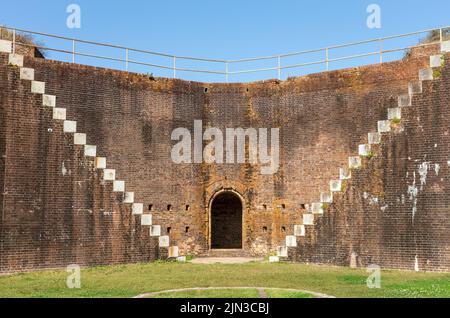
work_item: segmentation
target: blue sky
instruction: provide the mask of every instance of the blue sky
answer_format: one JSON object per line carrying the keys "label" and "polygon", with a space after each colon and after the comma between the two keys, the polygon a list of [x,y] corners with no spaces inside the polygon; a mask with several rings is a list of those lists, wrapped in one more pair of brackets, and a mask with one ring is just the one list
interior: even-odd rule
{"label": "blue sky", "polygon": [[[81,0],[61,1],[16,0],[2,2],[0,16],[0,24],[49,33],[95,41],[99,41],[172,54],[224,59],[232,59],[279,54],[380,37],[449,25],[450,0],[392,0],[300,1],[287,0],[267,1],[246,0],[148,1],[125,1]],[[81,7],[81,29],[69,29],[66,25],[66,7],[73,2]],[[381,9],[381,29],[369,29],[366,24],[368,4],[377,3]],[[276,77],[276,72],[241,76],[237,75],[232,80],[241,81]],[[224,79],[216,76],[179,74],[183,78],[211,81]],[[283,77],[311,72],[320,70],[313,68],[302,70],[290,70],[283,73]],[[267,61],[263,63],[238,66],[243,68],[275,66],[277,61]],[[172,72],[138,68],[134,71],[151,72],[157,75],[170,76]],[[100,53],[122,58],[123,52],[97,51]],[[100,62],[79,58],[79,63],[96,64]],[[42,39],[46,45],[61,45],[50,39]],[[358,49],[351,48],[341,54],[359,53]],[[363,64],[375,62],[375,58],[356,63]],[[340,68],[348,65],[336,63],[331,68]],[[209,65],[186,65],[181,66],[209,67]],[[120,68],[105,62],[104,66]],[[92,52],[93,48],[78,48]],[[149,57],[135,56],[139,60]],[[156,58],[155,63],[163,62]]]}

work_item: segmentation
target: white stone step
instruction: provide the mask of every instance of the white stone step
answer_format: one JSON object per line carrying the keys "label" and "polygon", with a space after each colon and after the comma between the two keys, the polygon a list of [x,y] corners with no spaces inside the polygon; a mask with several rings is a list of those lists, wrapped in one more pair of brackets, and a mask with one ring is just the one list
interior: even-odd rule
{"label": "white stone step", "polygon": [[433,80],[433,69],[431,68],[425,68],[427,69],[423,69],[419,70],[419,80],[422,81],[429,80]]}
{"label": "white stone step", "polygon": [[305,225],[294,225],[294,234],[295,236],[304,237],[305,235]]}
{"label": "white stone step", "polygon": [[125,192],[125,181],[117,180],[116,179],[113,183],[113,192]]}
{"label": "white stone step", "polygon": [[75,133],[74,136],[74,144],[77,145],[85,145],[86,143],[86,134],[84,133]]}
{"label": "white stone step", "polygon": [[275,263],[280,262],[280,260],[279,256],[269,256],[269,263]]}
{"label": "white stone step", "polygon": [[116,173],[115,169],[105,169],[103,170],[104,172],[104,180],[107,181],[114,181],[115,179],[115,173]]}
{"label": "white stone step", "polygon": [[340,168],[339,171],[339,176],[340,180],[347,180],[351,179],[351,170],[348,168]]}
{"label": "white stone step", "polygon": [[95,162],[95,168],[98,169],[106,169],[106,158],[104,157],[96,157]]}
{"label": "white stone step", "polygon": [[56,96],[52,95],[44,94],[43,97],[43,106],[51,107],[55,107],[56,105]]}
{"label": "white stone step", "polygon": [[401,107],[408,107],[412,106],[412,99],[410,95],[409,94],[405,94],[398,97],[398,106]]}
{"label": "white stone step", "polygon": [[450,52],[450,41],[444,41],[443,43],[442,41],[441,47],[441,51],[444,52]]}
{"label": "white stone step", "polygon": [[134,203],[134,192],[126,192],[125,195],[123,202],[126,203]]}
{"label": "white stone step", "polygon": [[331,180],[330,183],[330,191],[333,192],[338,192],[342,191],[342,180]]}
{"label": "white stone step", "polygon": [[84,155],[87,157],[96,157],[96,153],[97,147],[93,145],[85,145],[84,148]]}
{"label": "white stone step", "polygon": [[408,91],[409,95],[418,94],[422,93],[422,81],[413,81],[408,84]]}
{"label": "white stone step", "polygon": [[41,94],[45,94],[45,82],[37,81],[32,81],[31,84],[31,91],[32,93]]}
{"label": "white stone step", "polygon": [[333,197],[332,193],[326,192],[321,192],[320,195],[320,199],[321,203],[333,203]]}
{"label": "white stone step", "polygon": [[132,214],[135,215],[142,215],[143,213],[143,203],[133,203],[132,206]]}
{"label": "white stone step", "polygon": [[23,67],[23,63],[24,59],[23,55],[15,54],[9,54],[8,62],[11,66],[12,65],[20,67]]}
{"label": "white stone step", "polygon": [[154,225],[150,226],[150,236],[153,237],[157,237],[161,235],[161,226],[159,225]]}
{"label": "white stone step", "polygon": [[178,246],[171,246],[170,248],[169,246],[168,253],[168,257],[171,258],[175,258],[179,257],[179,250]]}
{"label": "white stone step", "polygon": [[369,133],[368,136],[368,143],[371,145],[380,144],[381,142],[381,134],[377,132],[378,133]]}
{"label": "white stone step", "polygon": [[289,247],[297,247],[297,237],[292,235],[292,236],[290,235],[288,236],[286,236],[286,246]]}
{"label": "white stone step", "polygon": [[391,124],[390,120],[384,120],[382,121],[378,121],[378,132],[381,133],[386,133],[391,131]]}
{"label": "white stone step", "polygon": [[167,247],[167,249],[170,245],[170,240],[169,236],[160,236],[159,239],[159,247]]}
{"label": "white stone step", "polygon": [[399,107],[395,108],[389,108],[388,111],[388,119],[391,120],[398,120],[402,118],[402,115],[401,108]]}
{"label": "white stone step", "polygon": [[53,108],[53,119],[58,120],[66,120],[66,109],[64,108]]}
{"label": "white stone step", "polygon": [[366,157],[370,155],[371,151],[371,146],[368,144],[362,144],[358,146],[358,152],[359,156],[361,156]]}
{"label": "white stone step", "polygon": [[20,67],[20,79],[25,80],[33,81],[34,79],[34,69],[30,68],[26,68],[22,67],[21,69]]}
{"label": "white stone step", "polygon": [[443,66],[445,61],[444,60],[444,55],[440,54],[438,55],[436,55],[430,56],[430,66],[431,68],[435,68]]}
{"label": "white stone step", "polygon": [[152,224],[152,215],[150,214],[142,214],[141,217],[141,225],[144,226],[151,226]]}
{"label": "white stone step", "polygon": [[314,225],[314,214],[303,214],[303,224],[306,225]]}
{"label": "white stone step", "polygon": [[278,246],[277,249],[277,256],[280,257],[288,257],[288,250],[286,246]]}
{"label": "white stone step", "polygon": [[7,40],[0,40],[0,52],[5,53],[12,53],[12,42]]}
{"label": "white stone step", "polygon": [[183,263],[187,262],[187,260],[186,256],[178,256],[176,259],[177,262]]}
{"label": "white stone step", "polygon": [[348,163],[349,167],[349,169],[358,169],[362,167],[362,161],[360,157],[359,156],[355,156],[353,157],[349,157]]}
{"label": "white stone step", "polygon": [[75,121],[73,121],[65,120],[63,124],[63,132],[66,133],[76,133],[77,122]]}
{"label": "white stone step", "polygon": [[312,203],[311,206],[311,213],[316,214],[323,214],[324,212],[323,208],[323,204],[321,203]]}

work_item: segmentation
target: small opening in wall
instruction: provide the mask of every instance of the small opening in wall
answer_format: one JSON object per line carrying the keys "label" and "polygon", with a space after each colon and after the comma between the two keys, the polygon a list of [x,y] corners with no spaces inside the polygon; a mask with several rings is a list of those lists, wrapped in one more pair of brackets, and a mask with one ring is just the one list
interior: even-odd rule
{"label": "small opening in wall", "polygon": [[267,210],[267,205],[265,204],[263,204],[263,209],[266,210]]}
{"label": "small opening in wall", "polygon": [[285,204],[281,204],[281,206],[283,210],[286,209],[286,205]]}
{"label": "small opening in wall", "polygon": [[149,211],[153,211],[153,204],[149,204],[148,209]]}
{"label": "small opening in wall", "polygon": [[265,226],[262,228],[263,232],[267,232],[267,227]]}
{"label": "small opening in wall", "polygon": [[304,210],[306,209],[306,205],[304,204],[300,204],[300,208]]}
{"label": "small opening in wall", "polygon": [[171,227],[167,227],[167,234],[170,234],[171,231]]}
{"label": "small opening in wall", "polygon": [[190,205],[186,205],[185,208],[186,211],[189,211],[190,209]]}
{"label": "small opening in wall", "polygon": [[284,226],[282,226],[281,229],[282,232],[286,232],[286,227]]}
{"label": "small opening in wall", "polygon": [[167,206],[167,211],[172,211],[172,206],[173,205],[169,204]]}
{"label": "small opening in wall", "polygon": [[204,89],[204,93],[208,93],[208,88],[206,86]]}
{"label": "small opening in wall", "polygon": [[188,226],[186,227],[185,228],[185,233],[188,233],[190,228]]}

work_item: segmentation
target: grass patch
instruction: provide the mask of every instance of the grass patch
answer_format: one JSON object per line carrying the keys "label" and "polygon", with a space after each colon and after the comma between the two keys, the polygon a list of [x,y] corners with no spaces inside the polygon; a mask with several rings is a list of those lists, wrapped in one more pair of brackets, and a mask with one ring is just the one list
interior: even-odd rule
{"label": "grass patch", "polygon": [[356,269],[325,266],[283,263],[266,263],[258,262],[243,264],[211,264],[173,263],[161,262],[159,263],[106,266],[82,269],[81,274],[81,289],[70,289],[66,287],[66,280],[69,274],[64,270],[36,272],[0,276],[0,297],[131,297],[145,293],[174,289],[198,287],[250,287],[287,288],[304,290],[342,297],[450,297],[450,273],[420,273],[389,270],[381,271],[381,289],[369,289],[366,285],[367,274],[364,269]]}

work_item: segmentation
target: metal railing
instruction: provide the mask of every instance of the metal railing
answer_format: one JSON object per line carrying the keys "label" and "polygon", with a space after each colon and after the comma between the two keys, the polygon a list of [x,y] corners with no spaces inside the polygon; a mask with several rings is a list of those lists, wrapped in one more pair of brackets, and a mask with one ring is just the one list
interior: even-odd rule
{"label": "metal railing", "polygon": [[[217,74],[225,77],[225,81],[228,82],[230,76],[240,74],[256,73],[260,72],[275,71],[278,79],[281,79],[283,70],[300,68],[308,66],[319,65],[324,65],[326,70],[330,70],[330,63],[372,56],[379,56],[379,62],[383,64],[383,56],[389,53],[404,51],[417,47],[422,47],[440,44],[444,41],[444,33],[450,32],[450,27],[444,27],[424,30],[392,36],[361,41],[315,49],[277,55],[231,60],[202,58],[186,56],[180,56],[110,44],[90,41],[33,31],[10,27],[2,26],[1,28],[0,38],[2,38],[3,29],[8,31],[10,37],[12,33],[13,52],[15,52],[17,44],[24,46],[33,47],[41,50],[62,53],[71,55],[71,62],[76,64],[76,56],[87,57],[98,59],[124,63],[124,71],[129,71],[129,65],[137,65],[151,68],[171,70],[173,78],[176,78],[179,72],[186,72],[210,74]],[[438,40],[390,49],[384,49],[384,45],[387,41],[430,33],[438,34]],[[60,40],[69,41],[71,44],[71,50],[45,46],[30,42],[18,41],[19,35],[23,35],[42,36]],[[362,45],[371,43],[377,43],[379,48],[375,51],[330,58],[331,51],[335,51],[340,49]],[[105,56],[83,52],[77,50],[77,44],[86,44],[98,47],[110,48],[122,51],[123,58]],[[176,62],[182,60],[204,62],[216,64],[220,64],[222,70],[184,67],[178,67]],[[313,53],[319,53],[323,55],[322,59],[304,63],[284,64],[283,60],[290,57],[306,55]],[[245,63],[257,61],[274,61],[274,66],[230,71],[230,66]],[[147,62],[147,59],[143,60],[134,60],[130,58],[130,53],[140,53],[148,55],[150,58],[160,57],[169,59],[170,62],[165,65]]]}

